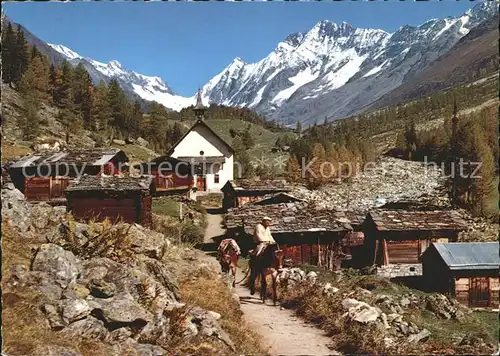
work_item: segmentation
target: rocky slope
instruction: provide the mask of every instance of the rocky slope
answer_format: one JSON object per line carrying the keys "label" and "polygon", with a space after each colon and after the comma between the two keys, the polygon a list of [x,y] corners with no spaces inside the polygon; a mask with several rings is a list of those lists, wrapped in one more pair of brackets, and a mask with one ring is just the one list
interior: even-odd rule
{"label": "rocky slope", "polygon": [[[175,246],[162,234],[145,229],[138,225],[121,224],[117,225],[75,223],[65,212],[65,207],[52,207],[44,203],[33,205],[26,202],[23,195],[9,183],[2,188],[3,252],[3,344],[6,355],[44,355],[48,354],[67,355],[95,354],[120,355],[165,355],[180,345],[209,345],[220,354],[230,354],[236,350],[236,346],[220,323],[222,316],[215,312],[184,303],[180,291],[176,271],[183,264],[194,271],[192,261],[195,257],[192,252]],[[176,256],[175,264],[169,265],[168,256]],[[23,305],[29,305],[29,310],[23,309]]]}
{"label": "rocky slope", "polygon": [[478,78],[498,72],[498,27],[499,19],[497,15],[472,29],[467,35],[460,39],[456,45],[430,65],[425,70],[394,90],[386,94],[370,106],[371,109],[384,107],[408,100],[417,99],[436,91],[470,82],[472,78]]}
{"label": "rocky slope", "polygon": [[426,197],[440,205],[447,206],[448,202],[444,188],[445,181],[442,177],[440,167],[426,167],[420,162],[415,162],[382,156],[375,165],[364,170],[354,177],[339,184],[332,184],[324,186],[317,190],[297,189],[296,195],[315,202],[326,207],[335,207],[340,209],[366,212],[371,209],[382,206],[388,203],[403,200],[414,200]]}
{"label": "rocky slope", "polygon": [[321,320],[321,328],[336,335],[333,339],[336,348],[346,354],[356,353],[371,354],[490,354],[498,347],[493,332],[488,323],[495,318],[495,313],[485,320],[481,321],[474,315],[472,310],[452,299],[440,294],[428,294],[392,283],[385,279],[370,275],[349,275],[345,273],[318,272],[311,271],[307,273],[299,268],[286,268],[279,275],[280,288],[282,288],[282,305],[287,308],[296,309],[299,315],[310,320]]}

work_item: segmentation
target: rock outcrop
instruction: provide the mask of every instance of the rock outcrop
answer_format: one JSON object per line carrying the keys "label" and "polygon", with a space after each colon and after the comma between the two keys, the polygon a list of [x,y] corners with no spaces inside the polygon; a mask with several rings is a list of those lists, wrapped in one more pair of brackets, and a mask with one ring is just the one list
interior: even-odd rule
{"label": "rock outcrop", "polygon": [[[163,234],[148,230],[137,224],[125,226],[131,244],[114,244],[113,236],[124,230],[118,225],[102,226],[96,223],[92,226],[68,220],[64,208],[51,206],[44,203],[32,205],[25,201],[23,195],[10,184],[2,190],[2,219],[16,231],[19,239],[28,238],[39,242],[36,246],[31,264],[12,264],[6,268],[4,293],[21,293],[21,288],[27,288],[41,294],[34,302],[47,321],[39,328],[49,328],[58,333],[81,340],[97,341],[109,346],[113,355],[122,355],[125,350],[133,349],[140,355],[167,355],[171,340],[182,337],[195,343],[210,339],[225,344],[228,350],[235,351],[235,345],[220,323],[221,315],[199,307],[180,303],[181,295],[176,277],[162,261],[165,252],[171,247],[169,241]],[[96,229],[106,229],[112,248],[95,250],[91,255],[83,253],[79,247],[92,240]],[[73,349],[52,345],[36,349],[33,354],[81,355]],[[119,248],[128,250],[126,254],[120,253]],[[179,331],[179,325],[183,325],[184,331]]]}

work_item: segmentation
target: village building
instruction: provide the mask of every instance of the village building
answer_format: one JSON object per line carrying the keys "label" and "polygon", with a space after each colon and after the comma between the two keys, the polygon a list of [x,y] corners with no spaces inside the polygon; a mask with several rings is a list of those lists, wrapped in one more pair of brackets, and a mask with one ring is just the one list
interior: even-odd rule
{"label": "village building", "polygon": [[271,218],[271,232],[275,240],[284,252],[286,261],[295,265],[308,264],[324,267],[331,270],[339,269],[342,261],[351,258],[347,235],[352,229],[344,213],[333,210],[325,210],[303,202],[266,205],[248,204],[238,208],[230,209],[225,218],[225,226],[227,230],[227,236],[235,239],[240,246],[244,254],[254,247],[253,238],[254,227],[261,222],[263,217],[267,216]]}
{"label": "village building", "polygon": [[452,296],[460,302],[471,307],[499,307],[499,275],[500,269],[499,242],[465,242],[463,243],[434,243],[426,250],[422,256],[423,274],[426,286],[430,291],[443,293]]}
{"label": "village building", "polygon": [[416,211],[394,210],[372,210],[363,222],[364,242],[366,254],[364,264],[369,265],[378,265],[377,274],[390,278],[399,277],[417,276],[422,275],[421,254],[434,242],[442,243],[456,241],[460,231],[466,230],[467,225],[458,212],[454,211]]}
{"label": "village building", "polygon": [[130,177],[132,176],[105,176],[107,175],[96,176],[84,175],[69,185],[66,190],[67,204],[67,209],[77,220],[86,221],[94,220],[101,221],[107,218],[113,221],[119,220],[129,223],[137,223],[147,227],[152,227],[152,196],[155,188],[153,176]]}
{"label": "village building", "polygon": [[144,163],[134,166],[134,168],[139,169],[142,174],[152,175],[154,177],[156,189],[156,195],[163,195],[188,193],[194,186],[194,174],[196,173],[188,162],[185,162],[169,156],[160,156],[146,163]]}
{"label": "village building", "polygon": [[8,172],[15,187],[22,192],[28,201],[44,201],[56,204],[65,202],[65,190],[72,180],[83,174],[96,175],[103,173],[116,174],[121,166],[125,169],[128,158],[122,150],[115,148],[93,148],[89,149],[78,149],[59,152],[47,151],[38,152],[28,155],[13,163],[8,168]]}
{"label": "village building", "polygon": [[198,119],[186,134],[169,150],[168,155],[181,161],[186,162],[197,169],[194,178],[198,192],[219,192],[226,182],[234,179],[234,149],[218,135],[205,121],[204,113],[206,109],[202,104],[200,91],[198,91],[197,102],[194,110]]}
{"label": "village building", "polygon": [[[271,194],[290,192],[292,191],[292,186],[284,180],[259,180],[242,179],[234,181],[230,180],[221,189],[224,195],[223,200],[223,208],[226,212],[227,209],[240,207],[250,202],[255,202],[263,200],[264,198],[269,199]],[[283,196],[274,198],[275,202],[281,199],[291,201],[295,199],[281,195]],[[299,198],[295,198],[296,201]]]}
{"label": "village building", "polygon": [[367,214],[361,211],[347,210],[344,213],[346,217],[350,222],[350,224],[353,230],[348,233],[347,237],[349,242],[352,259],[347,261],[344,263],[345,267],[357,268],[361,268],[365,266],[365,260],[364,256],[366,255],[366,247],[364,243],[365,235],[363,231],[363,225]]}

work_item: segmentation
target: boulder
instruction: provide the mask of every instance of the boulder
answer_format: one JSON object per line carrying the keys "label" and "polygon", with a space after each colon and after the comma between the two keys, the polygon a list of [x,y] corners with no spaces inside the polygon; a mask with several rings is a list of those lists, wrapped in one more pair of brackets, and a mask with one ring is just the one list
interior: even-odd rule
{"label": "boulder", "polygon": [[124,140],[114,139],[112,141],[113,145],[114,144],[123,146],[127,144],[126,143]]}
{"label": "boulder", "polygon": [[110,343],[111,344],[118,344],[116,343],[122,344],[129,340],[129,339],[133,334],[132,329],[131,331],[129,327],[121,327],[119,328],[114,330],[110,332],[109,333],[105,341]]}
{"label": "boulder", "polygon": [[108,298],[113,296],[116,292],[116,286],[115,284],[111,282],[107,282],[102,279],[92,279],[89,284],[90,292],[91,295],[97,298]]}
{"label": "boulder", "polygon": [[130,347],[134,349],[137,353],[138,355],[145,356],[157,356],[168,355],[167,351],[161,347],[156,345],[149,344],[143,343],[130,343]]}
{"label": "boulder", "polygon": [[208,336],[209,337],[214,336],[225,343],[233,352],[235,350],[235,346],[229,336],[221,327],[214,316],[214,313],[213,313],[196,306],[189,310],[188,315],[188,321],[192,328],[193,324],[198,330],[198,333],[204,336]]}
{"label": "boulder", "polygon": [[66,335],[70,337],[80,337],[84,339],[91,340],[105,340],[108,335],[108,331],[105,327],[103,322],[91,316],[85,318],[74,322],[64,328],[61,332]]}
{"label": "boulder", "polygon": [[1,191],[2,209],[2,219],[7,222],[10,226],[18,228],[22,232],[26,232],[30,229],[31,223],[31,205],[25,200],[25,196],[17,189],[16,189],[12,183],[8,183],[3,186]]}
{"label": "boulder", "polygon": [[82,354],[70,348],[57,345],[42,345],[44,346],[39,346],[35,348],[36,349],[29,354],[32,356],[46,356],[50,355],[65,356],[82,356]]}
{"label": "boulder", "polygon": [[138,137],[140,138],[137,138],[136,143],[141,146],[143,147],[147,147],[149,144],[149,142],[143,138],[142,137]]}
{"label": "boulder", "polygon": [[344,308],[345,309],[355,308],[359,306],[359,305],[364,302],[361,302],[355,299],[349,298],[346,299],[342,301],[342,305]]}
{"label": "boulder", "polygon": [[32,218],[32,225],[38,230],[42,230],[47,228],[51,224],[56,224],[58,220],[64,216],[65,212],[64,213],[59,209],[55,210],[52,206],[45,202],[43,202],[34,205],[31,210]]}
{"label": "boulder", "polygon": [[180,291],[176,277],[172,274],[166,265],[159,261],[151,258],[143,257],[139,256],[138,261],[138,267],[148,275],[152,276],[155,280],[159,282],[166,290],[167,294],[166,296],[169,301],[176,301],[180,300]]}
{"label": "boulder", "polygon": [[42,244],[37,252],[32,265],[32,270],[44,272],[54,279],[60,287],[65,288],[71,283],[74,282],[79,275],[81,270],[81,261],[72,253],[55,244]]}
{"label": "boulder", "polygon": [[358,322],[365,324],[371,322],[376,321],[380,314],[376,309],[372,307],[370,307],[363,309],[354,315],[352,319]]}
{"label": "boulder", "polygon": [[431,334],[427,329],[423,329],[417,334],[413,334],[408,337],[407,342],[409,343],[413,343],[424,342],[429,338]]}
{"label": "boulder", "polygon": [[87,288],[83,285],[76,283],[71,285],[64,291],[62,297],[65,299],[75,299],[86,298],[90,293],[89,289]]}
{"label": "boulder", "polygon": [[107,328],[115,329],[119,327],[130,327],[138,330],[143,328],[148,322],[152,320],[152,315],[134,300],[134,299],[129,293],[123,293],[107,299],[99,299],[98,303],[100,308],[93,310],[97,318],[104,321]]}
{"label": "boulder", "polygon": [[50,327],[55,330],[59,330],[63,328],[67,325],[67,323],[63,321],[60,312],[57,307],[51,304],[44,304],[41,308],[46,317],[49,322]]}
{"label": "boulder", "polygon": [[313,281],[313,282],[317,280],[318,274],[316,272],[312,271],[311,270],[308,274],[307,272],[306,279],[312,281]]}
{"label": "boulder", "polygon": [[67,300],[62,300],[58,302],[58,307],[61,311],[62,319],[65,323],[69,324],[75,321],[85,318],[89,315],[91,311],[91,307],[89,305],[86,300],[80,299],[65,299]]}
{"label": "boulder", "polygon": [[167,246],[167,240],[163,234],[156,232],[148,230],[147,231],[141,226],[137,224],[133,224],[130,228],[129,235],[133,237],[133,241],[130,247],[135,253],[139,254],[143,254],[149,257],[157,259],[161,259],[163,256]]}

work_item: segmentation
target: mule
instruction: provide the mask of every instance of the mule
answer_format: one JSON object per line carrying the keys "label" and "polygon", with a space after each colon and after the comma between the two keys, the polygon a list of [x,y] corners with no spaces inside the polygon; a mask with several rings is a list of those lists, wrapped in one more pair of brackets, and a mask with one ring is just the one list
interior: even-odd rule
{"label": "mule", "polygon": [[277,302],[277,281],[278,271],[283,268],[283,262],[284,252],[276,245],[267,245],[259,256],[251,255],[249,263],[250,273],[250,291],[251,295],[255,295],[255,281],[258,275],[259,276],[261,285],[260,290],[260,297],[264,304],[266,299],[267,285],[266,277],[271,274],[272,282],[272,299],[275,306]]}
{"label": "mule", "polygon": [[231,272],[232,278],[232,286],[235,287],[236,281],[236,275],[238,263],[239,258],[241,254],[240,248],[234,239],[225,239],[221,241],[218,247],[217,254],[217,259],[221,266],[221,273],[227,273]]}

